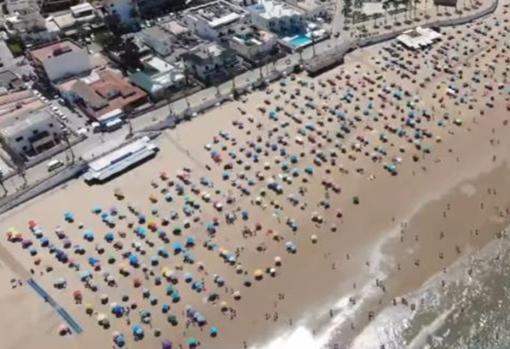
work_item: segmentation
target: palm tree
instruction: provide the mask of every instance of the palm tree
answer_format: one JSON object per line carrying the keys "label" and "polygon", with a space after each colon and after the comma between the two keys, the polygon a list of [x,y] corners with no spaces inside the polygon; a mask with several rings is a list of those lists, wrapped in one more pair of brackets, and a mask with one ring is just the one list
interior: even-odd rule
{"label": "palm tree", "polygon": [[315,45],[316,41],[315,39],[315,35],[313,31],[311,31],[310,36],[311,36],[312,44],[312,50],[313,54],[312,58],[315,58],[316,54],[316,50]]}
{"label": "palm tree", "polygon": [[74,151],[73,151],[71,142],[69,141],[68,134],[67,132],[63,132],[63,139],[66,143],[67,144],[67,148],[70,152],[71,156],[71,163],[74,163],[75,159],[75,156]]}
{"label": "palm tree", "polygon": [[386,0],[382,2],[382,7],[384,11],[384,24],[386,25],[387,23],[387,19],[388,11],[390,7],[390,1],[388,0]]}
{"label": "palm tree", "polygon": [[4,196],[8,193],[4,183],[4,175],[2,171],[0,169],[0,185],[4,191]]}
{"label": "palm tree", "polygon": [[22,164],[18,165],[18,173],[23,180],[23,188],[27,186],[28,184],[28,182],[26,176],[26,167],[24,163],[20,163]]}

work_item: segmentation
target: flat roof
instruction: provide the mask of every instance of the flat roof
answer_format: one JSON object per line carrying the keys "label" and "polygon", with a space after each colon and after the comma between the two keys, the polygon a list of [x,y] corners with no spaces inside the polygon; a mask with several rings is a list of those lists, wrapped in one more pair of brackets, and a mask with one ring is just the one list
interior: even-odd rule
{"label": "flat roof", "polygon": [[24,130],[38,124],[45,122],[51,122],[55,120],[48,110],[44,109],[33,112],[25,114],[15,117],[4,119],[0,123],[1,127],[0,132],[6,137],[11,137],[17,135]]}
{"label": "flat roof", "polygon": [[429,28],[425,28],[417,27],[417,28],[410,30],[404,32],[404,33],[397,37],[397,40],[407,47],[409,48],[416,49],[426,46],[431,45],[435,41],[441,37],[441,34]]}
{"label": "flat roof", "polygon": [[306,11],[313,11],[319,8],[324,7],[326,3],[319,0],[294,0],[294,4],[298,7],[305,10]]}
{"label": "flat roof", "polygon": [[145,65],[146,65],[150,68],[160,73],[165,72],[167,72],[175,69],[175,67],[162,59],[158,57],[154,56],[149,56],[144,58],[140,61]]}
{"label": "flat roof", "polygon": [[227,2],[222,0],[218,0],[199,6],[187,10],[188,14],[193,16],[198,17],[207,22],[211,27],[216,28],[236,21],[240,19],[246,12],[243,8],[238,7]]}
{"label": "flat roof", "polygon": [[141,100],[146,97],[146,93],[130,83],[119,74],[107,69],[95,73],[90,75],[90,79],[85,78],[73,80],[73,83],[67,82],[59,86],[62,89],[72,92],[80,98],[81,98],[87,107],[92,109],[93,115],[90,115],[97,119],[101,119],[109,113],[117,109],[122,109],[131,104]]}
{"label": "flat roof", "polygon": [[189,29],[185,26],[181,25],[180,23],[175,20],[171,20],[160,24],[158,25],[170,33],[176,36],[190,32],[189,31]]}
{"label": "flat roof", "polygon": [[142,161],[155,154],[157,149],[155,145],[149,141],[149,137],[144,137],[134,141],[100,158],[89,163],[89,169],[84,176],[85,181],[104,181],[131,166]]}
{"label": "flat roof", "polygon": [[54,43],[41,47],[34,49],[30,51],[31,56],[40,61],[40,63],[66,53],[79,51],[83,49],[74,42],[70,40],[65,40],[58,42]]}
{"label": "flat roof", "polygon": [[272,18],[276,18],[294,16],[303,15],[304,13],[302,10],[292,6],[289,4],[284,2],[271,0],[261,0],[261,2],[255,5],[250,6],[249,10],[256,13],[260,16],[268,19]]}
{"label": "flat roof", "polygon": [[70,7],[71,12],[74,14],[79,14],[80,12],[93,11],[94,11],[94,7],[89,3],[87,2],[86,2],[76,5]]}
{"label": "flat roof", "polygon": [[60,29],[64,29],[72,27],[76,24],[76,20],[71,13],[64,13],[64,14],[53,16],[53,21]]}

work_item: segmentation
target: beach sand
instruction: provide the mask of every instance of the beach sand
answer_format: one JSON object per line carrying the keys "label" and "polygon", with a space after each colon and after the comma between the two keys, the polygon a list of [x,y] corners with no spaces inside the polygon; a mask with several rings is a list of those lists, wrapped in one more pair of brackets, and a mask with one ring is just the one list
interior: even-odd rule
{"label": "beach sand", "polygon": [[[28,250],[1,238],[0,303],[9,316],[0,319],[0,326],[10,329],[5,348],[60,347],[84,348],[112,346],[112,331],[123,332],[130,347],[157,348],[164,337],[185,348],[187,338],[197,338],[204,348],[262,348],[277,337],[284,336],[275,348],[349,347],[379,310],[402,297],[448,267],[459,258],[483,247],[508,223],[509,185],[508,92],[508,34],[503,25],[486,28],[487,35],[476,33],[474,26],[443,29],[443,41],[416,55],[401,49],[400,54],[421,64],[412,78],[401,77],[402,70],[382,59],[384,48],[399,46],[393,41],[351,53],[344,65],[313,80],[303,75],[270,85],[268,90],[252,92],[245,101],[227,103],[165,133],[157,140],[160,151],[157,157],[105,184],[88,186],[79,178],[1,216],[0,232],[13,227],[29,238],[28,221],[33,218],[57,247],[62,245],[53,230],[60,224],[74,245],[79,244],[87,250],[84,256],[66,250],[72,259],[94,275],[97,293],[85,288],[75,271],[58,261],[33,238],[41,262],[35,266]],[[84,330],[82,334],[59,337],[56,330],[63,320],[26,285],[11,290],[10,278],[26,279],[32,268],[34,279],[77,320]],[[138,219],[126,208],[130,203],[166,232],[171,243],[163,243],[156,232],[148,232],[144,240],[134,234]],[[178,273],[181,300],[174,304],[166,294],[167,281],[154,285],[164,266]],[[183,243],[192,234],[197,244],[189,249],[196,263],[183,263],[182,254],[172,254],[172,242]],[[152,323],[143,325],[146,338],[135,342],[129,326],[140,322],[139,309],[151,311]],[[114,207],[127,218],[114,217],[115,227],[107,227],[93,210],[96,206],[107,212]],[[185,306],[191,306],[207,318],[207,326],[186,325]],[[115,318],[110,311],[111,302],[128,305],[133,301],[139,306],[127,317]],[[434,73],[434,55],[458,72],[455,79],[447,72]],[[191,272],[195,281],[203,281],[206,289],[197,293],[183,279],[186,272]],[[167,302],[180,324],[172,326],[161,311],[161,305]],[[142,262],[139,268],[132,268],[121,254],[127,251],[137,254]],[[161,246],[170,251],[170,258],[159,258],[159,265],[151,267],[150,256],[156,256]],[[118,251],[103,238],[111,230],[124,247]],[[235,266],[227,263],[219,255],[222,248],[237,256]],[[284,188],[281,196],[266,187],[271,176]],[[103,330],[95,319],[102,313],[108,316],[112,327]],[[101,259],[101,271],[95,271],[87,262],[90,255]],[[116,287],[110,287],[102,280],[106,270],[116,277]],[[209,237],[206,228],[216,217],[219,223],[215,237]],[[59,291],[52,283],[64,276],[68,287]],[[200,194],[174,176],[178,174],[188,177]],[[74,223],[65,223],[63,214],[70,210],[77,216]],[[73,291],[79,289],[83,294],[83,304],[74,304]],[[95,231],[93,243],[82,238],[85,228]],[[413,109],[420,123],[405,126]],[[146,287],[158,302],[153,306],[142,291]],[[163,170],[176,182],[171,186],[159,176]],[[298,246],[295,255],[285,251],[287,241]],[[460,92],[449,97],[445,91],[454,83]],[[222,163],[215,163],[211,158],[212,149],[221,154]],[[225,279],[226,288],[215,285],[214,274]],[[219,327],[218,338],[209,338],[210,326]],[[122,201],[114,198],[114,190],[120,187],[125,197]],[[383,166],[392,163],[399,173],[393,176]],[[118,273],[120,263],[131,272],[126,278]],[[230,225],[226,222],[225,214],[232,213],[238,218]],[[382,342],[357,345],[362,348],[379,348]],[[174,200],[166,202],[161,189],[166,188]],[[84,313],[87,302],[94,306],[94,315]],[[209,240],[217,246],[212,252],[202,245]],[[258,282],[252,274],[260,268],[264,277]],[[177,225],[184,228],[179,237],[171,233]],[[215,187],[199,184],[204,175]],[[206,299],[214,291],[219,299],[212,303]],[[162,330],[160,339],[151,334],[154,327]],[[276,255],[282,258],[281,267],[273,267]],[[135,276],[142,281],[142,287],[132,287]],[[177,184],[182,184],[186,194],[175,193]],[[299,227],[294,231],[285,223],[290,220]],[[501,8],[490,23],[505,15]],[[474,51],[462,56],[462,45]],[[307,95],[316,107],[305,107]],[[212,206],[214,202],[223,203],[221,212]],[[101,304],[101,294],[108,294],[107,304]],[[233,292],[239,290],[242,298],[234,301]],[[115,264],[107,264],[107,256],[115,256]],[[399,128],[406,128],[407,135],[397,136]],[[241,219],[243,209],[250,212],[247,220]],[[197,208],[184,202],[190,199],[201,206]],[[313,175],[305,174],[306,167],[313,166]],[[211,198],[206,202],[201,197],[206,190]],[[162,217],[169,218],[168,226],[161,226]],[[275,268],[275,278],[263,271]],[[227,302],[228,311],[221,312],[222,301]],[[422,109],[431,114],[429,120],[421,115]],[[416,134],[418,127],[431,135]],[[122,295],[129,295],[129,302],[122,302]],[[244,195],[239,187],[249,190],[250,195]],[[199,261],[203,262],[206,270],[199,270]],[[182,210],[190,207],[189,218]],[[476,74],[482,82],[471,81]],[[178,218],[170,219],[172,209]],[[289,195],[299,203],[292,205]],[[337,188],[326,190],[324,184]],[[54,271],[44,271],[49,264]],[[273,239],[276,232],[282,241]],[[222,168],[230,162],[232,169]]]}

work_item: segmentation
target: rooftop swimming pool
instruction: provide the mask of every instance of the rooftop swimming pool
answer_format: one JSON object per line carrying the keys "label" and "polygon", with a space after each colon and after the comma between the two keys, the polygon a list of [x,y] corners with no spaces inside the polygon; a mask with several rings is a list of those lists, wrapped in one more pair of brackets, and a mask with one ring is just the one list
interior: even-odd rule
{"label": "rooftop swimming pool", "polygon": [[288,41],[291,45],[297,48],[306,46],[312,43],[312,40],[307,36],[302,34],[297,36],[296,36],[289,40]]}

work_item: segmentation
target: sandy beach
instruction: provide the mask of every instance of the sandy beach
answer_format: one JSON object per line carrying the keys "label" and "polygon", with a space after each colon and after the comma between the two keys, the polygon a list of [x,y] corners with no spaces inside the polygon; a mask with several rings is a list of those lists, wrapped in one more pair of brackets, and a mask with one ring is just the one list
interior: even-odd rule
{"label": "sandy beach", "polygon": [[[117,348],[113,333],[122,334],[127,348],[161,348],[162,339],[172,340],[174,348],[219,348],[397,348],[406,346],[362,336],[384,307],[399,307],[404,315],[419,305],[407,301],[405,296],[439,274],[447,277],[451,264],[491,243],[509,222],[510,206],[509,72],[510,30],[505,0],[494,15],[471,24],[442,30],[442,41],[420,52],[407,51],[394,40],[348,54],[345,64],[314,79],[300,73],[210,111],[163,134],[157,141],[160,151],[155,158],[105,184],[89,186],[79,178],[3,215],[0,221],[0,303],[6,315],[0,319],[0,327],[9,329],[2,348]],[[58,335],[62,320],[56,312],[25,283],[31,276],[84,328],[81,334]],[[67,255],[64,263],[56,260],[56,249]],[[48,238],[52,254],[36,233]],[[143,330],[143,335],[134,335],[134,324]],[[72,213],[73,220],[65,221],[65,212]]]}

